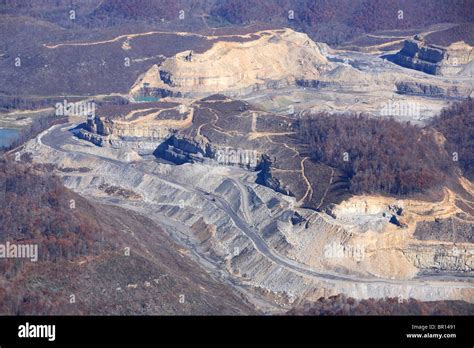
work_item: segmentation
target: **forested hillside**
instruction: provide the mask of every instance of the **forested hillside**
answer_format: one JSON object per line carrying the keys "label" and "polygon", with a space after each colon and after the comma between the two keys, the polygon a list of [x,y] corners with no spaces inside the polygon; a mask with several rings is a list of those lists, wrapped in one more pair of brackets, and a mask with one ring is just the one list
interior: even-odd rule
{"label": "forested hillside", "polygon": [[471,180],[474,180],[474,101],[470,98],[462,103],[455,104],[449,108],[443,110],[441,114],[433,120],[433,127],[443,134],[446,139],[444,146],[451,156],[457,156],[458,161],[464,175]]}
{"label": "forested hillside", "polygon": [[51,174],[51,168],[19,162],[0,159],[0,188],[2,192],[0,196],[0,237],[2,241],[13,240],[38,244],[40,250],[39,254],[40,260],[48,260],[55,261],[72,258],[79,255],[92,254],[98,251],[98,243],[101,235],[98,221],[93,214],[87,214],[95,209],[83,198],[65,188],[57,177]]}
{"label": "forested hillside", "polygon": [[359,300],[342,295],[338,295],[327,298],[320,298],[317,302],[311,303],[306,303],[301,307],[290,310],[287,314],[292,315],[472,315],[474,312],[474,305],[463,301],[443,301],[423,302],[412,299],[395,298],[375,299],[371,298],[367,299]]}
{"label": "forested hillside", "polygon": [[[245,25],[258,22],[289,26],[297,30],[307,32],[313,39],[331,44],[339,44],[361,33],[387,29],[404,29],[444,22],[467,22],[472,20],[472,3],[468,0],[440,0],[436,1],[426,0],[413,1],[407,0],[362,0],[358,1],[344,0],[335,1],[325,0],[303,0],[299,1],[289,0],[208,0],[204,1],[192,0],[143,0],[139,1],[89,0],[72,3],[65,0],[54,1],[8,1],[8,6],[0,6],[0,13],[10,14],[14,11],[19,14],[28,14],[67,27],[73,25],[64,14],[73,9],[78,14],[75,24],[85,27],[98,27],[123,25],[131,21],[141,21],[149,23],[173,22],[178,25],[193,24],[205,28],[202,18],[206,18],[212,25]],[[179,13],[183,13],[186,20],[179,20]],[[49,10],[46,14],[43,10],[46,6]],[[51,11],[51,5],[56,6]],[[402,16],[398,11],[403,11]]]}
{"label": "forested hillside", "polygon": [[437,144],[433,132],[407,123],[401,123],[391,118],[387,119],[374,118],[362,115],[343,115],[337,117],[324,113],[300,120],[300,137],[308,144],[310,154],[314,159],[343,171],[350,181],[350,191],[355,194],[368,193],[378,193],[404,195],[425,191],[443,184],[447,178],[454,173],[455,164],[441,146]]}

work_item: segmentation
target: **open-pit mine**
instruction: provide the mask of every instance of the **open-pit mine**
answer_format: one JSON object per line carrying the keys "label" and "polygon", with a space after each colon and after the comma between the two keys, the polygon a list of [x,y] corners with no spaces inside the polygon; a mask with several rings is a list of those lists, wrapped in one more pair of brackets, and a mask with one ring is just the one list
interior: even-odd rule
{"label": "open-pit mine", "polygon": [[[189,260],[213,280],[228,287],[231,294],[246,304],[234,313],[282,313],[308,302],[340,294],[357,300],[390,298],[474,303],[474,175],[459,165],[464,159],[461,147],[449,147],[451,137],[433,124],[436,117],[452,106],[472,101],[474,86],[472,42],[430,43],[432,35],[449,27],[419,29],[418,33],[385,35],[387,42],[398,40],[399,45],[383,52],[373,46],[357,50],[315,41],[308,34],[282,26],[259,26],[206,30],[200,32],[152,30],[136,33],[108,33],[106,38],[90,36],[80,39],[43,42],[38,47],[46,77],[51,64],[70,59],[71,75],[88,68],[85,57],[95,60],[93,65],[107,70],[77,81],[54,82],[43,89],[53,101],[92,102],[96,108],[86,113],[68,112],[65,120],[40,131],[25,143],[8,151],[7,156],[44,166],[61,179],[66,188],[105,211],[106,207],[149,219],[160,235],[172,242],[174,257]],[[141,245],[143,257],[153,257],[153,233],[132,226],[115,231],[126,241],[129,237]],[[401,136],[415,134],[412,143],[398,152],[392,150],[392,135],[378,135],[378,122],[390,129]],[[134,276],[127,282],[113,285],[106,291],[134,293],[137,287],[154,285],[150,279]],[[402,163],[398,155],[408,156],[419,152],[423,164],[431,158],[448,162],[411,172],[409,159]],[[362,125],[375,125],[370,137],[357,143],[360,151],[349,148],[343,140],[356,139]],[[335,129],[318,133],[318,117],[339,121],[347,133]],[[32,110],[8,110],[11,122],[34,118]],[[384,164],[373,164],[369,158],[385,148]],[[38,80],[39,68],[26,63],[25,72]],[[363,153],[371,140],[380,142],[380,148]],[[89,80],[91,95],[82,95],[83,80]],[[55,113],[54,103],[42,107],[44,113]],[[469,113],[471,128],[473,120],[472,103],[462,109]],[[40,86],[29,86],[27,93],[41,94]],[[123,56],[133,63],[131,69],[123,68]],[[380,173],[380,177],[363,176],[364,171]],[[436,171],[451,166],[444,176]],[[382,175],[398,165],[387,178]]]}

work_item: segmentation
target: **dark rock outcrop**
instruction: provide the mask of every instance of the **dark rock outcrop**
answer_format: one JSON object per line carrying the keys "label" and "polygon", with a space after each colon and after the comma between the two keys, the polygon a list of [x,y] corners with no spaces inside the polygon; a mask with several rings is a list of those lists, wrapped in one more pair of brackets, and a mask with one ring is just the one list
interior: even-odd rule
{"label": "dark rock outcrop", "polygon": [[434,75],[457,75],[472,59],[473,48],[469,45],[463,42],[456,42],[447,47],[429,44],[425,42],[423,38],[417,35],[414,39],[406,40],[401,50],[392,58],[395,63],[405,67],[417,70]]}

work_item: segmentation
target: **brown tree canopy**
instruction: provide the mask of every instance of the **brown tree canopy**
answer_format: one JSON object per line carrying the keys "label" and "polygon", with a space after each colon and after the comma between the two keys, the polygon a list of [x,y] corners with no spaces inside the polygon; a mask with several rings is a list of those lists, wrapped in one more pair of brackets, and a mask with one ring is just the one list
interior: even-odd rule
{"label": "brown tree canopy", "polygon": [[463,301],[438,301],[424,302],[413,299],[395,298],[388,298],[376,299],[372,298],[359,300],[339,294],[335,296],[331,296],[327,298],[321,298],[317,301],[312,303],[308,302],[287,312],[288,315],[472,315],[474,312],[474,305]]}
{"label": "brown tree canopy", "polygon": [[375,193],[405,195],[424,191],[442,185],[448,175],[452,175],[455,171],[455,165],[444,149],[436,141],[434,132],[408,123],[401,123],[391,118],[375,118],[363,115],[330,115],[326,113],[320,113],[312,116],[303,118],[299,124],[299,135],[301,140],[308,145],[310,155],[316,160],[343,171],[350,181],[350,191],[355,194],[368,193]]}
{"label": "brown tree canopy", "polygon": [[463,102],[455,104],[448,108],[442,111],[440,115],[434,119],[432,124],[435,129],[441,133],[446,139],[444,146],[449,154],[453,156],[457,155],[459,165],[462,170],[464,175],[472,181],[474,178],[474,101],[470,98]]}
{"label": "brown tree canopy", "polygon": [[5,244],[5,241],[38,244],[40,260],[45,260],[53,261],[63,259],[70,259],[76,256],[94,252],[101,230],[98,221],[94,216],[92,206],[83,198],[65,188],[58,177],[51,174],[51,170],[39,165],[0,159],[0,242]]}

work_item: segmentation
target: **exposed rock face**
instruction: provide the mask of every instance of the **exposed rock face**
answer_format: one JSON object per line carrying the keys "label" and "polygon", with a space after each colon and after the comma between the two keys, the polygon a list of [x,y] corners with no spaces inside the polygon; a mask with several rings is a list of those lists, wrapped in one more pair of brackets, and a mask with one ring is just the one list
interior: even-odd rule
{"label": "exposed rock face", "polygon": [[192,162],[204,163],[205,162],[210,163],[210,160],[216,164],[237,166],[251,170],[255,170],[261,162],[262,156],[256,151],[230,147],[220,144],[213,144],[209,142],[196,139],[196,138],[191,139],[178,135],[172,135],[155,150],[154,154],[162,158],[177,164]]}
{"label": "exposed rock face", "polygon": [[405,67],[425,72],[429,74],[446,76],[451,75],[455,75],[462,71],[467,64],[473,59],[473,47],[461,41],[454,43],[447,47],[427,44],[422,39],[415,37],[416,39],[406,40],[402,49],[394,58],[394,62]]}
{"label": "exposed rock face", "polygon": [[418,80],[403,80],[395,83],[396,89],[398,93],[405,95],[412,95],[432,97],[457,98],[461,98],[465,96],[470,94],[473,90],[469,86],[458,84],[443,84],[441,81],[435,84]]}
{"label": "exposed rock face", "polygon": [[138,103],[127,107],[131,110],[122,111],[99,108],[97,117],[89,118],[83,129],[77,132],[78,137],[90,141],[95,144],[101,146],[108,145],[118,148],[125,147],[136,151],[140,154],[152,154],[160,144],[171,136],[178,129],[185,127],[190,124],[193,117],[194,110],[181,104],[165,103]]}
{"label": "exposed rock face", "polygon": [[89,141],[99,146],[103,146],[107,145],[116,148],[120,148],[125,147],[136,151],[140,154],[152,154],[159,145],[167,137],[173,132],[173,128],[161,127],[154,125],[143,125],[120,123],[104,117],[97,117],[92,120],[88,120],[85,128],[80,130],[76,135],[80,138]]}
{"label": "exposed rock face", "polygon": [[156,127],[156,125],[150,124],[140,124],[120,122],[102,117],[97,117],[92,120],[88,120],[86,128],[89,132],[104,136],[110,136],[112,135],[123,138],[127,137],[132,138],[152,138],[161,139],[164,137],[165,127]]}
{"label": "exposed rock face", "polygon": [[442,244],[430,246],[415,244],[409,246],[404,252],[408,260],[409,260],[418,268],[423,270],[454,271],[464,271],[468,272],[474,270],[474,260],[472,256],[472,244],[456,246],[449,244]]}
{"label": "exposed rock face", "polygon": [[80,129],[76,134],[80,139],[86,140],[98,146],[103,146],[104,144],[104,137],[95,133],[90,132],[84,129]]}
{"label": "exposed rock face", "polygon": [[[444,200],[437,202],[430,202],[411,200],[407,199],[398,201],[392,198],[380,197],[354,197],[332,208],[333,217],[350,227],[350,231],[360,234],[353,237],[355,241],[363,246],[369,259],[373,257],[375,265],[387,262],[387,256],[377,251],[382,247],[393,254],[389,261],[399,265],[403,262],[410,266],[405,272],[405,277],[415,266],[417,270],[426,271],[472,272],[474,268],[473,251],[473,245],[470,241],[472,237],[472,229],[465,225],[466,232],[461,233],[462,222],[456,215],[462,210],[454,204],[454,192],[446,190]],[[456,233],[448,228],[429,235],[424,231],[418,231],[422,226],[432,222],[438,216],[447,216],[456,219]],[[423,234],[423,240],[430,242],[426,243],[420,242],[419,234]],[[388,271],[380,269],[377,273],[382,274]],[[391,222],[394,218],[398,221],[398,225]],[[433,229],[433,225],[429,225],[430,233]],[[454,226],[450,220],[449,227]]]}
{"label": "exposed rock face", "polygon": [[212,48],[199,55],[190,51],[184,51],[166,60],[159,66],[154,66],[145,73],[132,88],[131,93],[138,96],[145,91],[150,94],[161,96],[165,95],[202,96],[217,93],[223,93],[229,95],[241,95],[260,89],[284,87],[290,85],[294,85],[297,79],[314,79],[318,77],[322,68],[328,62],[322,51],[320,44],[315,43],[305,34],[296,32],[290,29],[262,31],[254,34],[256,40],[246,41],[221,41],[214,44]]}

